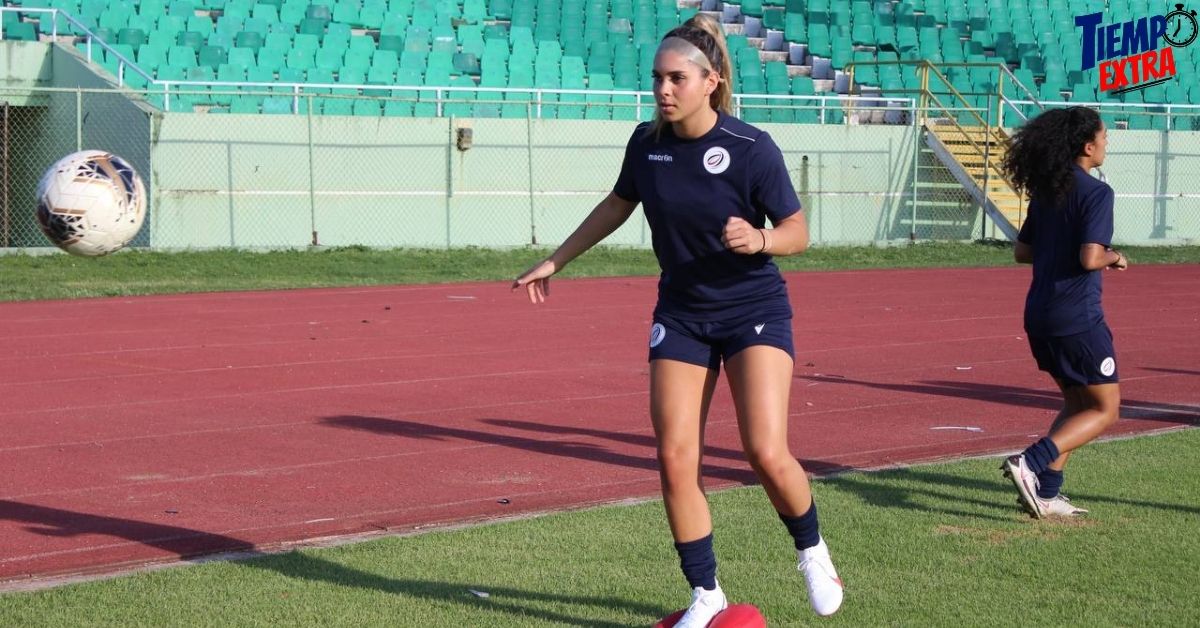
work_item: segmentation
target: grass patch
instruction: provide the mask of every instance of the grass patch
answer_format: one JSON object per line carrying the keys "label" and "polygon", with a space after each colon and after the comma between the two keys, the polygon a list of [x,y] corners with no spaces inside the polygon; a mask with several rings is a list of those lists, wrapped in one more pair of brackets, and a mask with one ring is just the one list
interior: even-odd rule
{"label": "grass patch", "polygon": [[[64,254],[44,255],[13,254],[0,256],[0,270],[6,279],[0,287],[0,301],[222,291],[509,280],[549,253],[549,249],[527,248],[498,250],[477,248],[376,250],[360,246],[310,251],[300,250],[257,252],[224,250],[193,252],[151,252],[131,249],[103,258],[81,258]],[[933,242],[889,247],[816,247],[799,256],[775,259],[784,271],[890,268],[1002,266],[1012,264],[1011,246],[1006,243],[961,243]],[[658,274],[657,262],[650,250],[607,247],[596,247],[564,269],[563,277],[629,276]],[[1200,247],[1137,247],[1124,249],[1134,264],[1200,262]]]}
{"label": "grass patch", "polygon": [[[998,459],[982,459],[867,474],[847,474],[814,482],[825,534],[847,588],[846,604],[834,618],[820,621],[809,608],[789,540],[760,488],[735,489],[712,494],[721,582],[733,600],[758,604],[772,625],[904,626],[1049,625],[1194,625],[1195,563],[1200,554],[1200,537],[1195,535],[1200,481],[1193,466],[1200,430],[1186,430],[1089,446],[1073,455],[1066,488],[1076,503],[1092,510],[1087,520],[1032,521],[1017,508],[1013,488],[999,476]],[[0,626],[106,625],[205,626],[321,625],[326,626],[645,626],[687,602],[686,584],[680,575],[660,502],[608,507],[519,521],[234,562],[211,563],[35,592],[0,595]]]}

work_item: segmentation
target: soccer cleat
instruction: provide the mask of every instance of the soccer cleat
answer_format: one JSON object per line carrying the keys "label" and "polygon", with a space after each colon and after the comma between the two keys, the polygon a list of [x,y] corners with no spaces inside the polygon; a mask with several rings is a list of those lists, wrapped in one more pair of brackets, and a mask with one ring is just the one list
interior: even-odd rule
{"label": "soccer cleat", "polygon": [[675,628],[705,628],[717,614],[726,609],[728,605],[726,597],[718,583],[715,589],[709,590],[699,587],[693,588],[692,601],[684,614],[675,625]]}
{"label": "soccer cleat", "polygon": [[842,581],[838,576],[832,562],[827,544],[822,538],[816,546],[798,551],[799,561],[797,569],[804,574],[810,603],[816,613],[822,616],[832,615],[840,608],[844,595]]}
{"label": "soccer cleat", "polygon": [[1054,497],[1049,499],[1043,499],[1037,496],[1038,507],[1043,516],[1074,517],[1088,513],[1088,510],[1073,505],[1068,497],[1060,493]]}
{"label": "soccer cleat", "polygon": [[1038,482],[1037,477],[1027,466],[1023,455],[1014,455],[1005,459],[1001,466],[1004,475],[1011,480],[1017,488],[1022,506],[1035,518],[1040,518],[1045,515],[1041,510],[1037,499]]}

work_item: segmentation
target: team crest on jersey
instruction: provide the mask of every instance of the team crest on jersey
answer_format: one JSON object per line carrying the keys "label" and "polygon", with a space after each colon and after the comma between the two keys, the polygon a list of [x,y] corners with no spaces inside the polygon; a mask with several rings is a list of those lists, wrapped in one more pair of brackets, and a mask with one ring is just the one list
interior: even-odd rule
{"label": "team crest on jersey", "polygon": [[703,157],[703,165],[708,172],[714,174],[719,174],[727,170],[730,164],[730,156],[727,150],[722,147],[717,146],[711,148],[706,151]]}

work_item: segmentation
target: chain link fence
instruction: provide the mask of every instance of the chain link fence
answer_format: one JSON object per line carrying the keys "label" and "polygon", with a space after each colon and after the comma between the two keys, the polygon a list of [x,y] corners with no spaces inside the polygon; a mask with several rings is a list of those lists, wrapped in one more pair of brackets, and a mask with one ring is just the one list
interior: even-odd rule
{"label": "chain link fence", "polygon": [[[314,98],[345,99],[351,112],[363,102],[381,112],[398,98],[306,94],[297,98],[293,115],[161,112],[157,92],[138,96],[126,90],[3,88],[0,93],[3,138],[0,249],[47,247],[34,216],[34,191],[43,170],[66,154],[81,149],[102,149],[124,156],[140,171],[150,192],[149,218],[132,246],[161,249],[288,248],[315,246],[427,247],[552,245],[563,241],[614,185],[634,120],[588,120],[590,107],[608,107],[613,118],[617,109],[640,104],[571,102],[581,120],[539,119],[533,103],[503,100],[497,106],[526,108],[526,118],[477,118],[465,115],[481,103],[437,102],[450,117],[314,115]],[[911,104],[825,101],[827,124],[770,122],[780,109],[743,101],[740,114],[771,133],[781,150],[809,219],[814,243],[833,244],[936,239],[962,240],[999,236],[974,200],[930,150]],[[1117,240],[1126,243],[1179,243],[1200,240],[1200,132],[1113,131],[1105,174],[1118,193]],[[618,245],[649,247],[649,231],[639,213],[606,241]],[[223,97],[211,87],[204,98]]]}

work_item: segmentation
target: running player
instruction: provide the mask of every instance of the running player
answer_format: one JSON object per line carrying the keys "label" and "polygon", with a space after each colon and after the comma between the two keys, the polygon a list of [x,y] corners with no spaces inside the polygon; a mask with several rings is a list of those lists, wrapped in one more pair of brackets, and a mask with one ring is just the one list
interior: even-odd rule
{"label": "running player", "polygon": [[1114,192],[1110,186],[1090,175],[1089,170],[1104,164],[1108,134],[1098,114],[1089,108],[1075,107],[1046,111],[1017,130],[1003,163],[1012,183],[1030,197],[1028,213],[1014,250],[1016,262],[1033,264],[1033,277],[1024,308],[1024,324],[1031,350],[1040,370],[1048,372],[1062,392],[1064,404],[1046,435],[1019,454],[1006,459],[1001,470],[1015,483],[1022,504],[1035,518],[1086,514],[1059,491],[1069,453],[1098,437],[1117,420],[1120,401],[1117,364],[1111,335],[1101,307],[1101,271],[1107,269],[1125,270],[1129,263],[1123,253],[1112,249]]}

